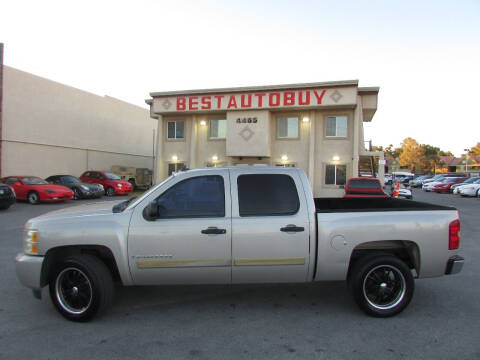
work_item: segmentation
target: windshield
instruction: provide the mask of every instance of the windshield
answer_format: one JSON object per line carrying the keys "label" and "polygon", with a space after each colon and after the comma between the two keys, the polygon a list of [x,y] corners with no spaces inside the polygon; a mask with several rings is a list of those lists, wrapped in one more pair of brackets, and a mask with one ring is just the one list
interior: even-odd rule
{"label": "windshield", "polygon": [[433,177],[433,180],[438,180],[444,177],[444,175],[437,175]]}
{"label": "windshield", "polygon": [[28,185],[48,185],[48,182],[40,178],[36,177],[25,177],[21,178],[24,183]]}
{"label": "windshield", "polygon": [[171,175],[160,183],[144,193],[143,195],[136,199],[137,200],[129,204],[129,206],[133,207],[135,206],[148,196],[158,188],[166,183],[171,180],[174,176],[175,175]]}
{"label": "windshield", "polygon": [[480,182],[480,178],[478,178],[474,181],[472,182],[475,184],[479,184]]}
{"label": "windshield", "polygon": [[459,178],[446,178],[446,179],[442,181],[445,183],[453,183],[459,180]]}
{"label": "windshield", "polygon": [[79,179],[75,178],[77,177],[69,176],[65,176],[63,177],[62,178],[62,179],[64,183],[80,183]]}
{"label": "windshield", "polygon": [[120,180],[122,179],[118,176],[112,173],[105,173],[105,175],[108,179],[113,180]]}

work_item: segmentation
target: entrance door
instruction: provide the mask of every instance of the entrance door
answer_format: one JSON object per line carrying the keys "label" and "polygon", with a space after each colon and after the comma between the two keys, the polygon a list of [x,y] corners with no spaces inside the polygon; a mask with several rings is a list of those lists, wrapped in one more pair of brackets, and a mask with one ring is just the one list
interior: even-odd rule
{"label": "entrance door", "polygon": [[296,171],[285,173],[284,169],[276,171],[272,170],[263,171],[260,167],[243,168],[231,169],[232,195],[232,201],[235,205],[232,209],[232,255],[233,259],[232,276],[232,283],[289,282],[301,282],[306,281],[309,255],[309,223],[305,195],[296,189],[302,189],[301,181]]}
{"label": "entrance door", "polygon": [[217,171],[196,171],[196,176],[191,177],[189,172],[178,174],[166,184],[168,188],[160,189],[158,194],[152,195],[159,213],[158,218],[153,221],[147,220],[143,213],[148,203],[136,207],[131,221],[128,242],[129,264],[134,283],[138,285],[161,284],[190,284],[231,283],[231,206],[229,173],[225,168]]}

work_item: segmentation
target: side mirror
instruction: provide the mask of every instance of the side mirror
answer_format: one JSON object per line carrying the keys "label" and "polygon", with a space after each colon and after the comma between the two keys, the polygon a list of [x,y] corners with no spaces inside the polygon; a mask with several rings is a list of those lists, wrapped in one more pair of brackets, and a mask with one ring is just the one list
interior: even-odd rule
{"label": "side mirror", "polygon": [[155,221],[158,217],[158,206],[156,201],[151,201],[144,210],[143,213],[145,219],[149,221]]}
{"label": "side mirror", "polygon": [[49,181],[49,184],[53,184],[53,181]]}

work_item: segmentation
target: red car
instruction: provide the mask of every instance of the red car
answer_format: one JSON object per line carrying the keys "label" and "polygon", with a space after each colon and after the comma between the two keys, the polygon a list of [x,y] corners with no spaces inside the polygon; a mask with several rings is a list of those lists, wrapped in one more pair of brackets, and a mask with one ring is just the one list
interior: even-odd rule
{"label": "red car", "polygon": [[69,188],[59,185],[53,185],[40,178],[32,176],[11,176],[2,179],[2,182],[11,186],[15,192],[18,200],[26,200],[31,204],[36,204],[40,202],[56,202],[69,200],[73,199],[74,194]]}
{"label": "red car", "polygon": [[361,177],[356,178],[350,178],[347,182],[345,187],[345,191],[344,198],[356,198],[363,197],[387,198],[391,197],[384,192],[380,182],[377,178]]}
{"label": "red car", "polygon": [[450,192],[450,188],[454,185],[463,182],[465,179],[465,177],[447,177],[440,183],[439,183],[432,188],[432,191],[439,193],[443,192],[448,193]]}
{"label": "red car", "polygon": [[116,194],[121,195],[129,194],[133,189],[131,184],[127,181],[121,180],[121,178],[114,174],[102,171],[86,171],[80,176],[80,180],[87,183],[94,183],[103,185],[105,192],[106,196],[112,196]]}

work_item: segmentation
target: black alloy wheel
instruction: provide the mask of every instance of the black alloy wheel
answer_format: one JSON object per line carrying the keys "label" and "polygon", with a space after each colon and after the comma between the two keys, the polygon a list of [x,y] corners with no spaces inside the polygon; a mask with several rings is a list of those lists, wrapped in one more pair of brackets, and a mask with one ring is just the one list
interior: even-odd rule
{"label": "black alloy wheel", "polygon": [[56,267],[49,284],[50,296],[58,312],[63,316],[69,320],[83,322],[89,320],[106,309],[111,302],[113,298],[114,289],[112,276],[109,270],[103,262],[95,256],[83,254],[70,257],[65,259]]}
{"label": "black alloy wheel", "polygon": [[349,280],[355,301],[360,308],[368,314],[377,317],[386,317],[393,316],[404,310],[411,300],[414,290],[414,280],[411,272],[409,268],[403,261],[396,257],[388,255],[379,255],[375,256],[368,256],[363,259],[358,260],[354,265],[350,272]]}

